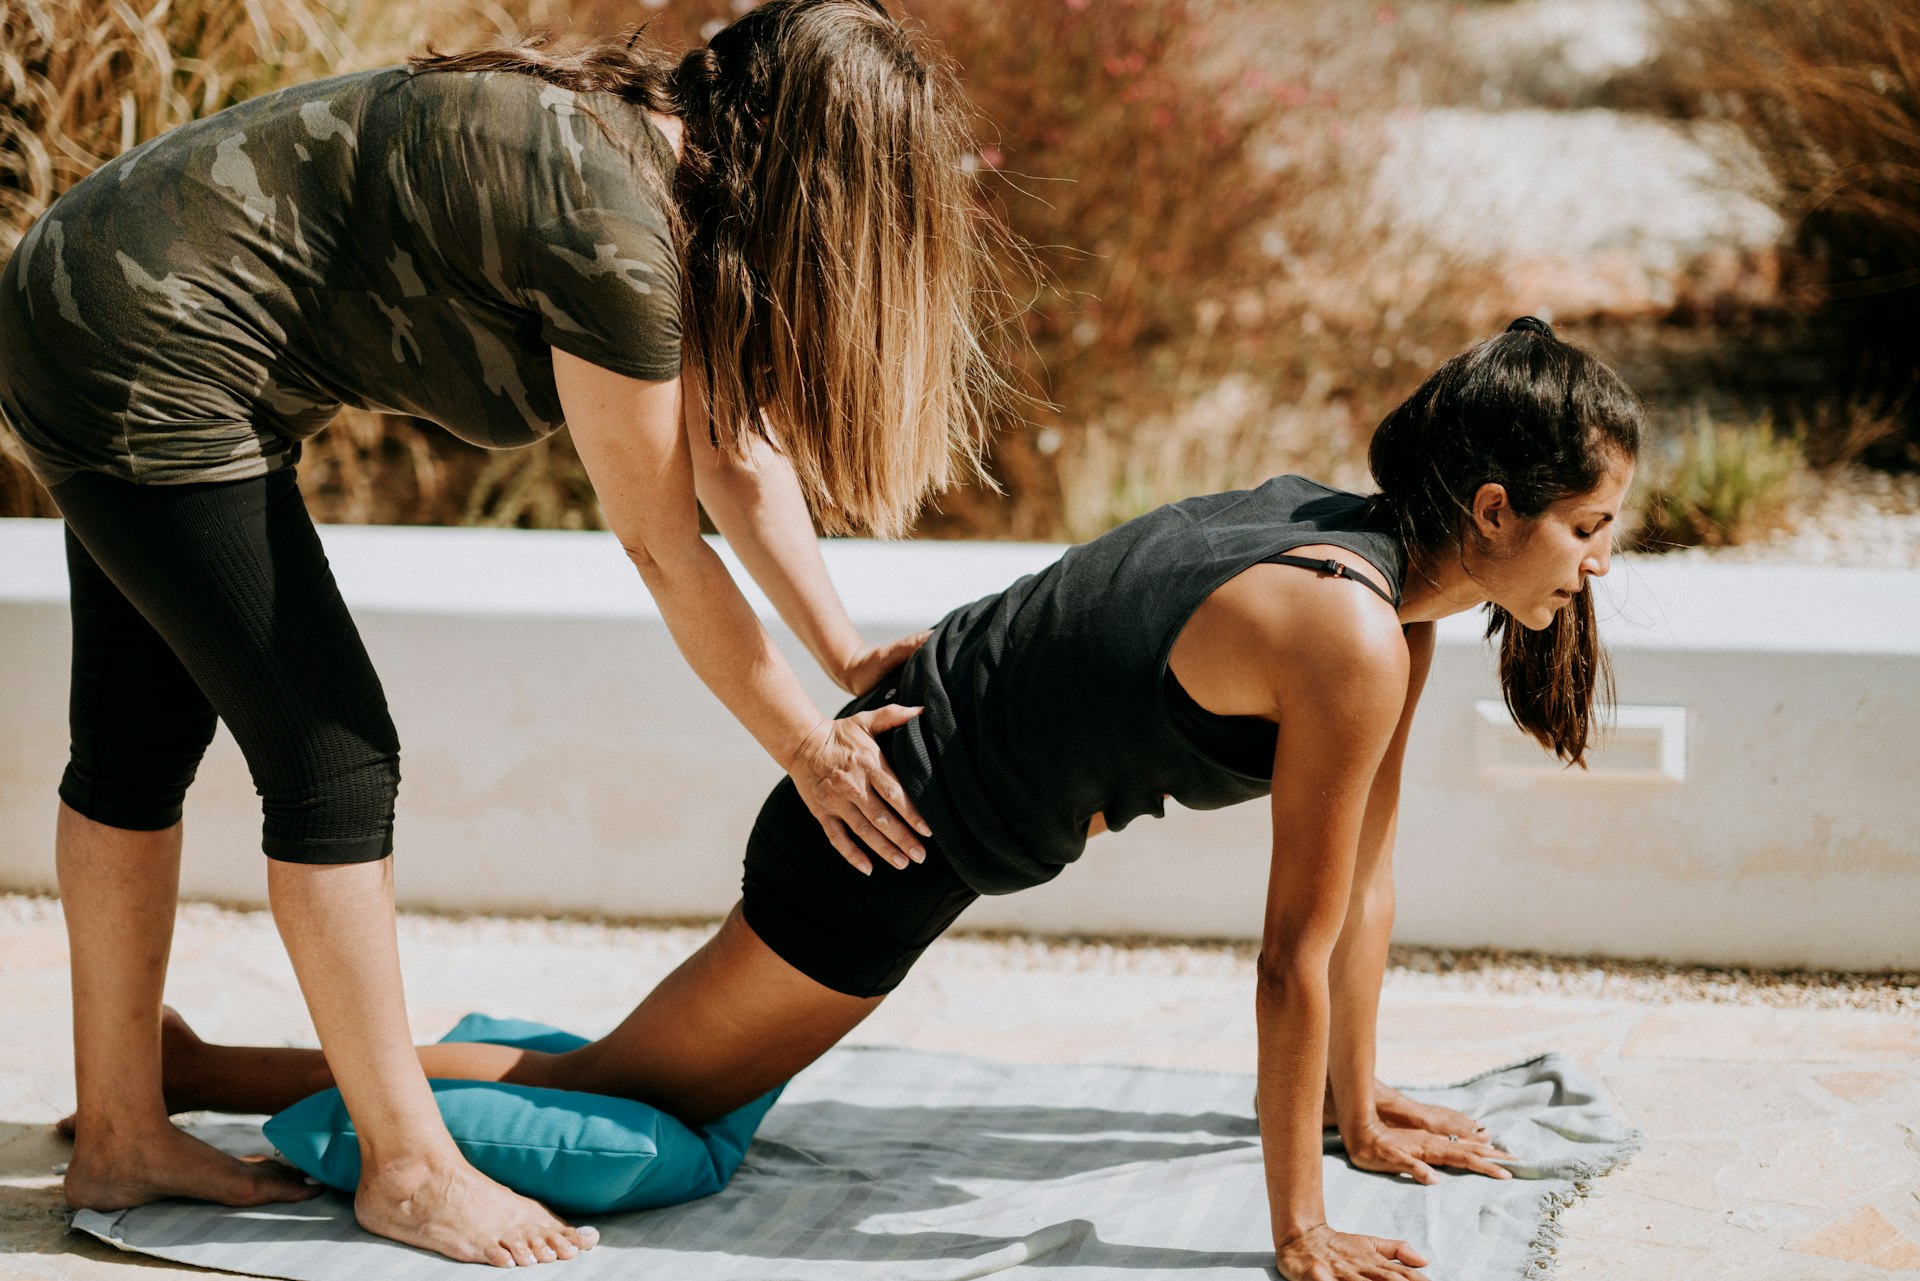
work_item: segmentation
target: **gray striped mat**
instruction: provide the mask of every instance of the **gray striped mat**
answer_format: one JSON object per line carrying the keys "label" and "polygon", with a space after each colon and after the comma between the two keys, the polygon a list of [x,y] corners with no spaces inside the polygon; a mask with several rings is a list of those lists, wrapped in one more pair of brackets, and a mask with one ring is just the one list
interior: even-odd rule
{"label": "gray striped mat", "polygon": [[[662,1281],[949,1281],[997,1275],[1074,1279],[1273,1278],[1275,1274],[1249,1075],[1110,1066],[1034,1066],[903,1050],[840,1048],[799,1076],[772,1111],[733,1183],[719,1195],[678,1207],[614,1216],[600,1223],[601,1245],[553,1273],[570,1281],[639,1277]],[[1431,1281],[1508,1281],[1548,1275],[1560,1211],[1638,1143],[1571,1061],[1551,1053],[1451,1086],[1412,1092],[1484,1119],[1500,1145],[1521,1159],[1510,1182],[1448,1172],[1432,1187],[1354,1170],[1335,1154],[1322,1161],[1330,1221],[1338,1229],[1408,1239],[1431,1260]],[[82,1210],[73,1225],[123,1249],[236,1273],[314,1281],[438,1281],[476,1271],[360,1232],[345,1198],[333,1193],[303,1204],[243,1210],[175,1200],[111,1215]],[[268,1150],[255,1124],[207,1127],[229,1149]]]}

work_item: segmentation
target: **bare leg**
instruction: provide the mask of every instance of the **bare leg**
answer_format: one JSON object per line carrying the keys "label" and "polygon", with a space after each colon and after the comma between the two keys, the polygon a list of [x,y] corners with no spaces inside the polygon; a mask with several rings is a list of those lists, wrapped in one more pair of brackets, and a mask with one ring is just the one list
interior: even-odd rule
{"label": "bare leg", "polygon": [[[416,1050],[426,1075],[443,1078],[491,1080],[616,1095],[646,1102],[696,1125],[752,1100],[808,1065],[877,1007],[881,998],[855,998],[821,986],[786,964],[755,936],[736,908],[710,940],[657,986],[612,1034],[575,1052],[553,1055],[483,1044],[434,1044]],[[333,1083],[320,1051],[208,1045],[179,1023],[169,1030],[169,1082],[178,1106],[272,1112]]]}
{"label": "bare leg", "polygon": [[568,1227],[537,1203],[514,1193],[473,1170],[451,1141],[410,1043],[396,939],[389,859],[371,863],[312,865],[275,861],[269,863],[269,898],[323,1047],[324,1056],[358,1131],[363,1170],[354,1208],[362,1226],[377,1234],[433,1250],[456,1260],[510,1266],[572,1257],[594,1241],[594,1233]]}
{"label": "bare leg", "polygon": [[174,1195],[240,1206],[297,1200],[317,1194],[297,1173],[277,1164],[239,1161],[185,1134],[170,1123],[161,1085],[160,1009],[175,913],[182,830],[179,825],[157,832],[126,831],[94,823],[62,804],[57,820],[56,863],[70,943],[78,1117],[83,1125],[63,1184],[67,1202],[78,1209],[119,1210]]}
{"label": "bare leg", "polygon": [[754,934],[736,906],[713,938],[661,982],[612,1033],[588,1046],[560,1056],[528,1056],[515,1071],[530,1083],[623,1096],[643,1100],[695,1125],[745,1104],[809,1065],[877,1008],[883,997],[855,998],[822,986],[783,961]]}

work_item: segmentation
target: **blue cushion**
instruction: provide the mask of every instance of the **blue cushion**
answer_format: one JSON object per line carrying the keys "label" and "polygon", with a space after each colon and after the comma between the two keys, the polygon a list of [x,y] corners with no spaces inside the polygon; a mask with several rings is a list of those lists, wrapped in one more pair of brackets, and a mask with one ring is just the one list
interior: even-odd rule
{"label": "blue cushion", "polygon": [[[675,1204],[720,1191],[738,1167],[760,1122],[779,1094],[779,1088],[695,1130],[657,1109],[632,1100],[582,1092],[473,1081],[433,1079],[430,1084],[454,1142],[476,1168],[509,1188],[566,1212],[603,1213]],[[359,1182],[360,1158],[356,1134],[339,1092],[331,1088],[292,1105],[266,1121],[265,1134],[288,1161],[326,1185],[351,1193]],[[585,1044],[587,1040],[542,1024],[469,1014],[442,1041],[487,1042],[558,1054]]]}

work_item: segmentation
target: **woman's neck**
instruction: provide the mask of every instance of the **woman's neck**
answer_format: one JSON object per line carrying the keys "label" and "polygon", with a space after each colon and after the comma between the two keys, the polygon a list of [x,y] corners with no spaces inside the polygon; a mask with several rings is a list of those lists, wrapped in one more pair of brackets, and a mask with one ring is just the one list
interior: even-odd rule
{"label": "woman's neck", "polygon": [[1398,615],[1401,623],[1429,622],[1468,610],[1486,602],[1488,598],[1484,588],[1472,578],[1458,556],[1443,553],[1438,555],[1410,555]]}

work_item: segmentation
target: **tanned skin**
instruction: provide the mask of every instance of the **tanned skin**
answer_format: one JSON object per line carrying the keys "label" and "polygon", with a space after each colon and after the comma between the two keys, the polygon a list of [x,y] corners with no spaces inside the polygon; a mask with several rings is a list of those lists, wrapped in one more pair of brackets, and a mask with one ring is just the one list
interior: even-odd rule
{"label": "tanned skin", "polygon": [[[1501,485],[1483,485],[1473,502],[1471,538],[1463,554],[1412,568],[1399,610],[1352,582],[1287,566],[1256,565],[1216,590],[1186,624],[1171,653],[1173,672],[1200,705],[1219,714],[1265,716],[1279,726],[1272,786],[1273,854],[1254,1002],[1259,1051],[1257,1098],[1277,1262],[1287,1281],[1366,1281],[1423,1277],[1428,1262],[1405,1242],[1338,1232],[1326,1223],[1320,1177],[1322,1125],[1337,1124],[1354,1164],[1431,1184],[1440,1166],[1506,1179],[1502,1153],[1470,1116],[1410,1101],[1374,1080],[1375,1023],[1392,913],[1391,857],[1401,767],[1412,719],[1433,654],[1434,620],[1492,599],[1527,627],[1542,627],[1611,562],[1611,530],[1632,473],[1623,462],[1591,493],[1562,501],[1534,521],[1516,516]],[[581,1049],[556,1055],[478,1044],[429,1045],[417,1050],[425,1074],[589,1091],[641,1099],[696,1125],[753,1099],[805,1067],[864,1019],[883,999],[849,997],[816,984],[780,959],[754,935],[735,907],[713,938],[655,988],[611,1034]],[[210,1045],[171,1015],[164,1029],[168,1107],[271,1113],[333,1083],[318,1051]],[[1384,587],[1377,568],[1348,550],[1318,545],[1299,554],[1336,560]]]}

